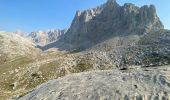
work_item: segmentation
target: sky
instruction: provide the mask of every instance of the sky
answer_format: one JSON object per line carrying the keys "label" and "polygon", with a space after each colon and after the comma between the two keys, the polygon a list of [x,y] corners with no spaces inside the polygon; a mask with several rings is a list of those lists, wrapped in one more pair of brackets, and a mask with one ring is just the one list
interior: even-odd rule
{"label": "sky", "polygon": [[[17,30],[20,30],[27,33],[34,31],[42,30],[55,29],[60,29],[69,28],[77,10],[83,10],[91,8],[93,8],[106,2],[108,0],[0,0],[0,31],[8,31],[13,32]],[[148,5],[153,4],[156,6],[158,17],[159,15],[160,19],[163,23],[166,29],[170,29],[170,0],[117,0],[117,1],[121,6],[125,3],[132,3],[138,6]]]}

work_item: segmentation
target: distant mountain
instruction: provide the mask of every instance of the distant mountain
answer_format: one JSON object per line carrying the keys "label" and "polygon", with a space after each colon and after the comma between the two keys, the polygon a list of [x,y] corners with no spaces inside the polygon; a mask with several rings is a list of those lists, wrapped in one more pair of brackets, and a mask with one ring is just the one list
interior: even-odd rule
{"label": "distant mountain", "polygon": [[16,34],[20,36],[25,37],[26,35],[26,33],[21,31],[22,30],[18,30],[15,32],[13,33]]}
{"label": "distant mountain", "polygon": [[31,32],[28,36],[32,41],[38,45],[43,46],[56,41],[61,39],[61,41],[64,37],[64,35],[67,31],[67,29],[62,30],[56,29],[57,30],[53,30],[43,31]]}

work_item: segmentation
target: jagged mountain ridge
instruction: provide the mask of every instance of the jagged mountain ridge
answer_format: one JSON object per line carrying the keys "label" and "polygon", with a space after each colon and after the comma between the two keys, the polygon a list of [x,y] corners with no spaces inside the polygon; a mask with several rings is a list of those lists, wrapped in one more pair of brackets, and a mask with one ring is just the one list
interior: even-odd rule
{"label": "jagged mountain ridge", "polygon": [[51,29],[47,31],[41,31],[41,30],[36,32],[32,32],[28,35],[28,39],[29,38],[35,43],[38,45],[43,46],[56,41],[61,40],[64,38],[64,35],[67,31],[67,29],[62,30],[56,29]]}
{"label": "jagged mountain ridge", "polygon": [[96,8],[90,9],[83,11],[77,11],[75,16],[70,27],[65,35],[64,40],[64,44],[60,45],[59,46],[60,42],[53,43],[45,47],[46,49],[54,47],[65,49],[69,48],[70,49],[85,49],[93,46],[110,38],[118,36],[138,35],[142,35],[157,31],[164,28],[164,27],[156,13],[156,9],[154,5],[150,5],[150,6],[146,5],[140,8],[136,6],[133,4],[127,3],[122,6],[116,3],[116,1],[109,0],[109,1],[102,5]]}

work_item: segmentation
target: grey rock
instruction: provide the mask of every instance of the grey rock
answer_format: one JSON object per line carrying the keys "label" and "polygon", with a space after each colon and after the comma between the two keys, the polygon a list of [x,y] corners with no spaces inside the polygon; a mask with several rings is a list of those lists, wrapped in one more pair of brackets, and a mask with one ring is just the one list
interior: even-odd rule
{"label": "grey rock", "polygon": [[33,32],[28,35],[28,39],[29,38],[35,43],[38,45],[43,46],[56,41],[61,40],[64,38],[64,35],[67,31],[67,29],[62,30],[56,29],[55,30],[41,31]]}
{"label": "grey rock", "polygon": [[65,39],[65,44],[70,44],[75,48],[87,48],[108,39],[112,37],[120,36],[137,35],[142,35],[148,33],[157,31],[164,28],[156,13],[156,10],[154,5],[150,5],[150,6],[147,5],[140,8],[136,6],[133,4],[128,3],[121,6],[117,4],[115,0],[110,0],[106,3],[96,8],[90,9],[83,11],[77,11],[76,15],[71,25],[71,26],[65,36],[64,41]]}
{"label": "grey rock", "polygon": [[[31,92],[25,96],[19,99],[20,100],[47,100],[45,99],[54,100],[106,100],[134,100],[132,99],[139,100],[147,100],[147,99],[151,100],[157,98],[169,98],[170,91],[169,93],[170,87],[166,84],[169,84],[169,80],[168,76],[169,70],[166,72],[163,71],[164,67],[163,68],[153,69],[147,69],[150,71],[144,71],[140,69],[138,70],[134,70],[130,72],[122,72],[118,70],[93,72],[83,73],[82,73],[71,75],[65,77],[50,81],[41,85],[36,88]],[[154,77],[156,77],[156,81],[154,83]],[[125,78],[129,80],[121,80]],[[160,80],[160,77],[164,79]]]}

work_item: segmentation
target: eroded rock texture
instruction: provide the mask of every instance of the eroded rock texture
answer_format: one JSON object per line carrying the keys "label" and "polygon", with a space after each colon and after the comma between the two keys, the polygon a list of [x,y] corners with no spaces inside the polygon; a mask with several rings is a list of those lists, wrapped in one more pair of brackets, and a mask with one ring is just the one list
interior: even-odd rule
{"label": "eroded rock texture", "polygon": [[107,39],[118,36],[140,35],[146,34],[152,32],[159,31],[157,30],[163,29],[163,26],[156,13],[156,9],[154,5],[150,5],[150,6],[147,5],[140,8],[136,6],[133,4],[127,3],[122,6],[121,6],[115,2],[117,1],[111,1],[109,0],[108,2],[96,8],[90,9],[83,11],[77,11],[76,15],[72,23],[70,28],[66,34],[65,38],[65,42],[73,47],[82,49],[90,47]]}
{"label": "eroded rock texture", "polygon": [[170,86],[169,73],[169,69],[165,68],[168,66],[165,67],[156,69],[141,69],[122,72],[119,70],[106,71],[98,72],[93,72],[76,74],[57,79],[58,80],[53,80],[41,85],[35,89],[30,93],[23,97],[19,99],[22,100],[168,100],[170,95]]}

